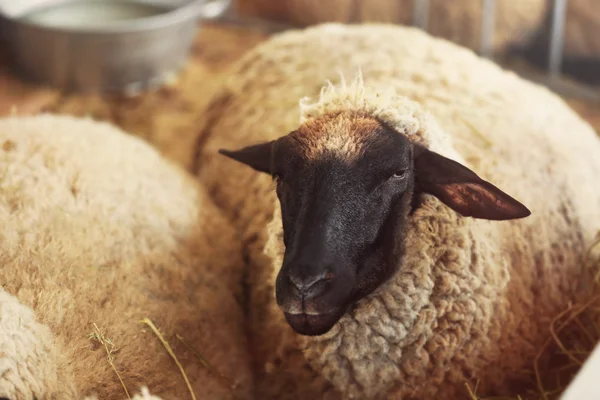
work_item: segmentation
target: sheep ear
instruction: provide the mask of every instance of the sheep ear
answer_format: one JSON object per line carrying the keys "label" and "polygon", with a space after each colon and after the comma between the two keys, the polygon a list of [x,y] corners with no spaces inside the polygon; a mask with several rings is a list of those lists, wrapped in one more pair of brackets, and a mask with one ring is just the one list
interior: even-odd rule
{"label": "sheep ear", "polygon": [[220,148],[219,153],[239,162],[249,166],[257,171],[271,174],[272,164],[272,156],[274,141],[263,143],[246,147],[236,151],[232,151],[221,149]]}
{"label": "sheep ear", "polygon": [[421,146],[414,145],[414,154],[415,178],[417,190],[434,195],[445,204],[463,216],[491,220],[508,220],[528,217],[532,213],[522,204],[490,183],[482,179],[469,169],[457,162],[440,155]]}

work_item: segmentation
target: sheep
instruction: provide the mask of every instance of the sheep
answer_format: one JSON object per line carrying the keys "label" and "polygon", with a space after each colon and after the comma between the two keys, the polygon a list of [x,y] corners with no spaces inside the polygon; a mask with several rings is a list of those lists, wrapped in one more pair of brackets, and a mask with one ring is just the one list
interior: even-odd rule
{"label": "sheep", "polygon": [[[345,0],[334,0],[326,2],[314,0],[240,0],[238,7],[242,15],[265,17],[284,22],[303,26],[327,22],[382,22],[409,25],[413,24],[413,12],[417,0],[371,0],[367,1]],[[463,0],[459,1],[431,0],[427,28],[431,34],[453,40],[459,44],[476,50],[480,49],[481,42],[482,10],[483,4],[481,0]],[[542,23],[546,6],[546,0],[523,0],[521,1],[496,1],[493,45],[493,49],[498,53],[504,53],[512,44],[527,44]]]}
{"label": "sheep", "polygon": [[[589,292],[588,273],[576,262],[600,226],[600,142],[592,128],[551,91],[525,80],[466,49],[413,28],[379,24],[349,25],[330,23],[279,34],[250,51],[230,69],[227,81],[204,112],[197,145],[196,174],[216,203],[240,229],[248,262],[251,345],[255,361],[257,397],[265,399],[336,398],[452,399],[466,396],[465,383],[479,384],[479,395],[506,394],[516,387],[546,338],[549,321],[570,302]],[[389,218],[365,198],[372,188],[388,188],[378,198]],[[393,207],[389,206],[393,193],[404,193]],[[298,293],[317,297],[303,305]]]}
{"label": "sheep", "polygon": [[[185,399],[191,397],[182,374],[152,330],[140,322],[148,317],[160,330],[184,368],[197,399],[252,398],[253,387],[244,324],[241,286],[243,263],[238,235],[191,175],[165,159],[149,144],[107,123],[59,115],[45,114],[27,117],[0,118],[0,350],[0,399],[126,399],[146,388],[139,398]],[[203,354],[213,369],[205,367],[195,354]],[[109,350],[115,368],[107,360]]]}

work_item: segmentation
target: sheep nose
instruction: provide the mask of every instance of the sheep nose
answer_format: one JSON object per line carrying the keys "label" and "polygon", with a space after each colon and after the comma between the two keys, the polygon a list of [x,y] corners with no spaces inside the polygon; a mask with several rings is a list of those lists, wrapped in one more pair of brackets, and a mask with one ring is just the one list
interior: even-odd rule
{"label": "sheep nose", "polygon": [[326,270],[325,271],[312,275],[290,275],[289,278],[290,281],[293,286],[299,293],[304,295],[305,299],[317,296],[319,294],[324,290],[323,286],[320,290],[316,288],[317,284],[333,279],[333,275],[330,271]]}

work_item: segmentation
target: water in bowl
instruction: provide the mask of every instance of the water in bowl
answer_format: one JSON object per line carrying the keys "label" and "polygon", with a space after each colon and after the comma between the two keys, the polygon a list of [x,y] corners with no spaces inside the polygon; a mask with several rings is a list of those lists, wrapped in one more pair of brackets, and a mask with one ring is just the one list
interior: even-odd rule
{"label": "water in bowl", "polygon": [[156,16],[172,10],[172,8],[164,5],[152,4],[134,1],[118,0],[80,0],[78,1],[72,1],[62,2],[58,4],[33,11],[22,18],[22,20],[40,25],[65,28],[76,28],[106,25],[116,21],[122,21],[142,18]]}

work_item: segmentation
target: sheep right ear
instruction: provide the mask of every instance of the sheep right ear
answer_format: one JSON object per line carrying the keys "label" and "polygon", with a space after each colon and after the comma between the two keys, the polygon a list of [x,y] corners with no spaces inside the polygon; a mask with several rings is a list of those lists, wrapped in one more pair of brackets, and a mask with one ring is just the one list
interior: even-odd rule
{"label": "sheep right ear", "polygon": [[265,173],[272,174],[272,163],[273,149],[275,141],[271,141],[265,143],[249,146],[236,151],[232,151],[221,149],[220,148],[219,153],[239,162],[249,166],[257,171]]}
{"label": "sheep right ear", "polygon": [[433,195],[454,210],[464,216],[492,220],[507,220],[525,218],[531,214],[527,207],[489,182],[485,181],[468,168],[457,162],[420,146],[414,146],[415,156],[414,162],[416,177],[415,182],[419,190]]}

